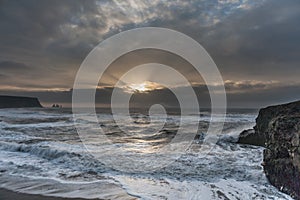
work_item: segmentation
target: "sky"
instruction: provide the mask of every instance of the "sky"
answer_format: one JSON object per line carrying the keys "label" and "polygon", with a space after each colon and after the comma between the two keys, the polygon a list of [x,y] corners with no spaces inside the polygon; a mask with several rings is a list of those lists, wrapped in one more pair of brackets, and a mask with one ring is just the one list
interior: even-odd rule
{"label": "sky", "polygon": [[[191,37],[202,45],[214,60],[219,69],[225,84],[229,107],[261,107],[271,104],[287,102],[300,99],[300,25],[300,2],[296,0],[180,0],[102,0],[98,1],[72,0],[30,0],[24,1],[0,0],[0,95],[15,95],[36,96],[41,100],[42,104],[47,106],[56,103],[67,105],[71,102],[72,89],[76,74],[83,60],[94,47],[107,38],[123,31],[141,27],[158,27],[169,28],[183,33]],[[131,85],[129,89],[145,87],[151,90],[144,94],[149,96],[157,94],[168,97],[169,91],[161,87],[153,80],[146,80],[143,84]],[[162,57],[157,51],[145,55],[130,54],[119,60],[119,67],[124,67],[126,63],[146,59],[144,55]],[[107,96],[112,92],[108,82],[107,87],[98,89],[98,104],[107,103]],[[207,90],[203,81],[199,80],[193,86],[200,96],[206,94]],[[178,90],[184,90],[184,86],[171,83]],[[138,73],[146,75],[150,73],[146,70],[142,70]],[[128,92],[128,88],[118,88],[122,92]],[[117,68],[109,74],[119,73]],[[173,62],[180,63],[176,58],[172,58]],[[166,60],[170,55],[162,54]],[[183,63],[181,68],[187,68]]]}

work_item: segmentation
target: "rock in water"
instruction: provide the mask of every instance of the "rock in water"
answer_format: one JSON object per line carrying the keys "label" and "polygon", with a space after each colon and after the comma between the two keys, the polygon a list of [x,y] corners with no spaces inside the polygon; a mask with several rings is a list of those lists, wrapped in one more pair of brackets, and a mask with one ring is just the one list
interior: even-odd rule
{"label": "rock in water", "polygon": [[16,108],[33,107],[42,107],[38,99],[37,98],[29,97],[10,96],[9,96],[0,96],[0,108]]}
{"label": "rock in water", "polygon": [[241,133],[240,134],[238,139],[238,143],[242,144],[246,144],[258,146],[265,146],[265,138],[264,134],[257,134],[254,129],[247,129],[249,130],[245,130]]}
{"label": "rock in water", "polygon": [[266,175],[270,182],[280,190],[290,195],[294,198],[300,200],[300,148],[299,144],[300,132],[300,101],[283,105],[268,107],[260,110],[259,115],[256,121],[255,132],[259,134],[264,134],[266,141],[266,148],[264,151],[264,162],[263,164]]}

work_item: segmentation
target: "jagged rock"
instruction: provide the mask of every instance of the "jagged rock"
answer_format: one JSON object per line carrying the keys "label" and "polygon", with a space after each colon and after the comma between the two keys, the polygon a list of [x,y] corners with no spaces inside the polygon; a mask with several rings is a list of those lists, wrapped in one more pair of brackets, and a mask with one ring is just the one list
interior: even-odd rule
{"label": "jagged rock", "polygon": [[266,148],[264,151],[264,160],[263,164],[266,175],[271,184],[275,186],[280,190],[290,195],[294,198],[300,200],[300,139],[300,101],[292,103],[260,109],[259,115],[256,121],[257,122],[255,129],[256,134],[262,134],[265,136]]}
{"label": "jagged rock", "polygon": [[29,97],[10,96],[9,96],[0,96],[0,108],[15,108],[32,107],[42,107],[38,99],[37,98]]}
{"label": "jagged rock", "polygon": [[261,134],[257,134],[254,129],[247,129],[249,130],[245,130],[239,135],[238,142],[236,143],[242,144],[246,144],[258,146],[265,146],[265,136]]}
{"label": "jagged rock", "polygon": [[285,115],[287,116],[291,114],[300,113],[300,101],[295,102],[281,105],[274,106],[270,106],[266,108],[261,109],[257,118],[256,119],[256,125],[254,128],[256,133],[261,135],[264,136],[267,134],[270,121],[276,117],[280,116],[281,115]]}

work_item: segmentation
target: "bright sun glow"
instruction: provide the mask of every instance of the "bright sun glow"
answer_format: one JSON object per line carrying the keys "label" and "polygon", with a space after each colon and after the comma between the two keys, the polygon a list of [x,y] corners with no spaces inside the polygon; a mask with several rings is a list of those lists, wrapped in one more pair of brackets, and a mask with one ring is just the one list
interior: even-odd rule
{"label": "bright sun glow", "polygon": [[146,81],[145,82],[137,84],[129,84],[126,88],[127,91],[131,93],[134,92],[145,93],[153,90],[160,89],[164,88],[160,85],[154,82]]}
{"label": "bright sun glow", "polygon": [[135,91],[142,92],[144,92],[148,90],[147,86],[146,88],[146,83],[142,83],[140,84],[134,84],[130,85],[130,88]]}

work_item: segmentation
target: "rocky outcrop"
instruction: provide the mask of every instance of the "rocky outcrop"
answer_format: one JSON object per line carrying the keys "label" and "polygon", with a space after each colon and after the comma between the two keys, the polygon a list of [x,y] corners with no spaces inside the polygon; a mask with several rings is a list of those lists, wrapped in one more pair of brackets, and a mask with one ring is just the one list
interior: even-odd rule
{"label": "rocky outcrop", "polygon": [[256,119],[256,125],[253,131],[253,129],[245,130],[240,134],[238,141],[238,143],[244,144],[248,144],[253,145],[266,147],[266,136],[268,132],[269,124],[271,120],[279,116],[289,115],[297,113],[300,113],[300,101],[297,101],[292,103],[274,106],[270,106],[266,108],[261,109],[257,118]]}
{"label": "rocky outcrop", "polygon": [[256,120],[256,126],[254,127],[255,131],[255,133],[262,136],[263,138],[267,134],[269,126],[270,121],[275,118],[279,116],[288,116],[288,115],[300,113],[300,101],[298,101],[292,103],[274,106],[269,106],[271,107],[264,108],[259,111],[259,114]]}
{"label": "rocky outcrop", "polygon": [[271,184],[275,186],[280,190],[290,195],[295,199],[300,200],[300,101],[282,105],[280,105],[267,107],[260,110],[257,118],[256,119],[256,125],[253,130],[251,129],[243,131],[239,137],[238,143],[256,145],[265,147],[264,154],[264,162],[262,163],[266,175]]}
{"label": "rocky outcrop", "polygon": [[259,115],[256,120],[255,134],[265,136],[265,141],[264,160],[263,164],[266,175],[271,184],[275,186],[280,190],[290,195],[294,198],[300,200],[300,139],[300,101],[282,105],[268,107],[260,110]]}
{"label": "rocky outcrop", "polygon": [[10,96],[9,96],[0,96],[0,108],[17,108],[34,107],[42,107],[38,99],[37,98],[29,97]]}
{"label": "rocky outcrop", "polygon": [[239,135],[238,142],[240,144],[246,144],[258,146],[265,146],[265,138],[264,134],[257,134],[254,129],[247,129],[249,130],[245,130]]}

